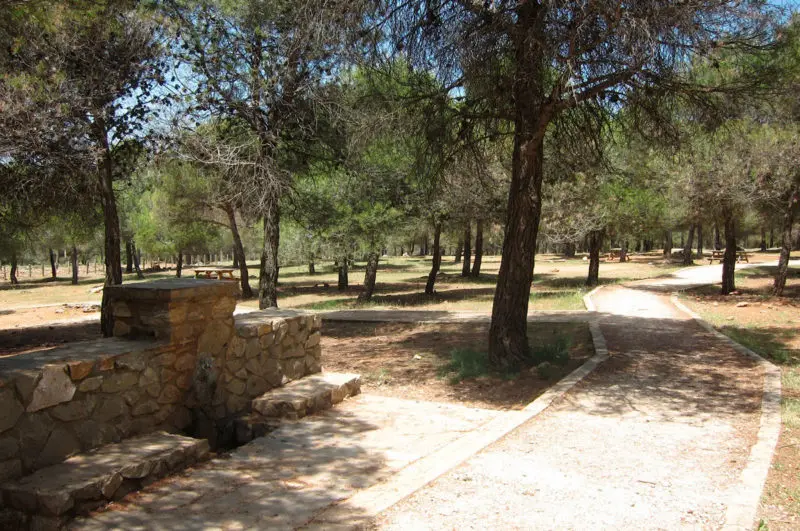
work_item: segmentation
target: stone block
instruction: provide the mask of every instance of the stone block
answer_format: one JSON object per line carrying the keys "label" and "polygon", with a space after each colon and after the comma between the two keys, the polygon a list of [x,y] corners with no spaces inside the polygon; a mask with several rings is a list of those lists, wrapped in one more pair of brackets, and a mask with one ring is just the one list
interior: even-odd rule
{"label": "stone block", "polygon": [[252,338],[248,340],[245,351],[245,356],[248,360],[256,357],[260,354],[261,350],[259,339]]}
{"label": "stone block", "polygon": [[298,379],[305,375],[305,362],[304,358],[293,358],[285,360],[282,364],[283,366],[283,372],[285,376],[292,380]]}
{"label": "stone block", "polygon": [[86,379],[82,381],[78,387],[78,391],[86,393],[95,391],[101,387],[103,382],[103,376],[94,376]]}
{"label": "stone block", "polygon": [[170,403],[172,404],[180,402],[183,394],[176,385],[168,384],[164,386],[164,387],[157,401],[161,404],[165,404]]}
{"label": "stone block", "polygon": [[144,388],[152,384],[155,384],[159,382],[159,378],[158,373],[154,368],[150,367],[146,367],[140,376],[139,375],[138,386]]}
{"label": "stone block", "polygon": [[42,368],[42,377],[38,382],[33,392],[31,400],[26,409],[29,412],[33,412],[59,404],[71,400],[75,393],[76,387],[67,373],[65,365],[47,365]]}
{"label": "stone block", "polygon": [[271,332],[259,337],[259,343],[263,351],[264,350],[273,345],[275,341],[275,335]]}
{"label": "stone block", "polygon": [[117,393],[131,388],[137,385],[140,376],[134,372],[124,371],[126,372],[117,372],[106,377],[103,382],[101,388],[104,393]]}
{"label": "stone block", "polygon": [[266,391],[269,387],[269,385],[265,379],[259,376],[255,375],[251,375],[247,381],[246,387],[247,395],[253,397],[260,395]]}
{"label": "stone block", "polygon": [[242,395],[246,389],[246,385],[245,381],[238,379],[234,379],[225,386],[227,390],[234,395]]}
{"label": "stone block", "polygon": [[242,368],[234,374],[235,377],[243,380],[247,378],[248,376],[247,370],[244,368]]}
{"label": "stone block", "polygon": [[114,368],[115,361],[113,357],[106,357],[101,359],[96,362],[96,367],[98,371],[105,372],[113,370]]}
{"label": "stone block", "polygon": [[299,346],[294,346],[283,350],[282,355],[282,359],[292,358],[296,358],[305,356],[305,351]]}
{"label": "stone block", "polygon": [[177,357],[174,350],[158,355],[153,361],[155,366],[168,367],[172,366],[175,362]]}
{"label": "stone block", "polygon": [[5,388],[0,391],[0,433],[4,432],[13,427],[24,411],[13,390],[9,388]]}
{"label": "stone block", "polygon": [[177,378],[178,374],[175,370],[165,368],[161,370],[161,381],[165,384],[174,383]]}
{"label": "stone block", "polygon": [[142,391],[136,388],[131,389],[127,390],[121,394],[126,403],[131,406],[139,402],[142,397]]}
{"label": "stone block", "polygon": [[203,353],[217,355],[224,353],[231,335],[229,328],[220,322],[213,323],[207,325],[206,329],[199,338],[197,348],[199,353]]}
{"label": "stone block", "polygon": [[273,328],[273,326],[271,322],[268,322],[264,323],[260,323],[257,328],[258,332],[258,336],[261,337],[272,332]]}
{"label": "stone block", "polygon": [[250,401],[247,397],[243,396],[234,395],[230,395],[226,402],[227,415],[232,415],[240,412],[245,410],[248,406]]}
{"label": "stone block", "polygon": [[239,371],[244,365],[244,358],[231,358],[226,362],[225,366],[226,370],[233,374]]}
{"label": "stone block", "polygon": [[14,458],[18,456],[19,448],[19,442],[15,437],[9,436],[4,437],[0,438],[0,461],[3,461]]}
{"label": "stone block", "polygon": [[113,336],[118,337],[124,337],[130,335],[132,330],[130,324],[123,319],[115,319],[114,323],[113,332]]}
{"label": "stone block", "polygon": [[160,405],[154,400],[147,400],[136,405],[132,408],[131,412],[133,416],[137,416],[148,415],[154,413],[160,409]]}
{"label": "stone block", "polygon": [[128,408],[126,403],[122,396],[116,395],[112,395],[101,398],[92,417],[95,420],[99,422],[106,422],[119,417],[127,413]]}
{"label": "stone block", "polygon": [[258,336],[258,330],[255,326],[248,324],[243,324],[235,327],[236,329],[236,335],[243,338],[250,338]]}
{"label": "stone block", "polygon": [[73,361],[68,363],[69,374],[73,381],[78,381],[82,380],[88,376],[91,372],[94,366],[94,361]]}
{"label": "stone block", "polygon": [[279,362],[274,359],[268,359],[263,367],[264,370],[262,374],[272,387],[277,387],[282,385],[284,376]]}
{"label": "stone block", "polygon": [[76,420],[89,418],[96,405],[96,398],[93,394],[78,400],[74,400],[67,403],[56,406],[49,412],[52,417],[64,422],[68,422]]}
{"label": "stone block", "polygon": [[115,361],[115,367],[118,369],[129,370],[138,372],[144,370],[146,365],[145,352],[140,351],[138,352],[134,352],[120,356]]}
{"label": "stone block", "polygon": [[170,414],[169,418],[170,424],[174,426],[179,429],[183,429],[190,425],[192,421],[192,416],[191,412],[188,408],[184,407],[178,407]]}
{"label": "stone block", "polygon": [[36,467],[38,468],[61,462],[66,458],[79,452],[81,448],[78,438],[69,431],[63,428],[56,428],[51,433],[44,447],[36,460]]}
{"label": "stone block", "polygon": [[0,481],[3,481],[16,478],[22,476],[22,462],[18,459],[11,459],[0,462]]}
{"label": "stone block", "polygon": [[24,415],[20,420],[16,430],[19,436],[21,455],[26,466],[32,463],[34,458],[41,450],[44,446],[55,425],[52,419],[44,412],[29,414]]}
{"label": "stone block", "polygon": [[275,342],[280,343],[286,335],[289,327],[286,321],[281,321],[277,323],[273,323],[273,327],[275,335]]}
{"label": "stone block", "polygon": [[112,313],[115,318],[128,317],[132,317],[131,310],[127,303],[120,301],[111,304]]}
{"label": "stone block", "polygon": [[305,362],[306,374],[312,374],[321,372],[321,364],[319,360],[315,356],[311,355],[305,357]]}
{"label": "stone block", "polygon": [[157,398],[161,393],[161,383],[154,383],[156,384],[151,384],[146,387],[145,390],[148,395],[153,398]]}
{"label": "stone block", "polygon": [[229,358],[243,357],[247,343],[246,339],[241,337],[237,336],[232,337],[229,344],[228,355]]}
{"label": "stone block", "polygon": [[110,442],[116,440],[116,432],[111,425],[90,419],[79,423],[75,427],[76,433],[83,449],[86,450],[96,448],[102,445]]}
{"label": "stone block", "polygon": [[184,354],[179,357],[176,361],[174,367],[178,371],[189,371],[194,370],[197,357],[193,354]]}
{"label": "stone block", "polygon": [[179,375],[176,379],[175,384],[179,389],[185,391],[191,388],[193,383],[193,376],[191,372],[184,372]]}
{"label": "stone block", "polygon": [[263,372],[263,368],[258,358],[254,358],[247,361],[245,365],[245,369],[249,372],[256,375],[261,375]]}
{"label": "stone block", "polygon": [[33,392],[41,377],[41,372],[37,370],[35,371],[20,371],[15,374],[14,381],[15,386],[23,404],[29,403],[33,394]]}
{"label": "stone block", "polygon": [[321,339],[321,333],[318,331],[311,334],[306,340],[304,345],[306,349],[313,347],[319,344]]}

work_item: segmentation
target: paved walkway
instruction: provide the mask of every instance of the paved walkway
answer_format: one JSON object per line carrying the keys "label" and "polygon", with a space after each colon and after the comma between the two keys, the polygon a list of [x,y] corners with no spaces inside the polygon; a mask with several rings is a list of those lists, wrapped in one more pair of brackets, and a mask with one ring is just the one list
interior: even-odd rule
{"label": "paved walkway", "polygon": [[677,310],[661,291],[697,284],[719,276],[719,266],[684,271],[668,281],[638,282],[631,286],[605,287],[593,297],[612,358],[545,412],[379,516],[370,525],[383,529],[632,529],[723,528],[727,510],[742,485],[738,482],[759,429],[763,374],[760,367]]}

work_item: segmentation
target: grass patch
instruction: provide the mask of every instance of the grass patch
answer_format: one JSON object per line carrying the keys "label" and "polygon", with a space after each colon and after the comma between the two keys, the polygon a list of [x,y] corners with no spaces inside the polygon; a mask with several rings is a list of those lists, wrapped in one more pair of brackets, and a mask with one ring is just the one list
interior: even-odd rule
{"label": "grass patch", "polygon": [[488,358],[488,353],[470,349],[455,349],[450,354],[451,358],[449,362],[439,368],[439,377],[448,377],[451,384],[459,383],[462,380],[475,378],[490,374],[490,366]]}

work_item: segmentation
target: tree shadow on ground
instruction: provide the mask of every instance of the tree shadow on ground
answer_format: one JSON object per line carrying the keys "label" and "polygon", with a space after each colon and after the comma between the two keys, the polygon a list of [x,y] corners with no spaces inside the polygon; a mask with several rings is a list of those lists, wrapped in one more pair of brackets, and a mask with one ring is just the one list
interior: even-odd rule
{"label": "tree shadow on ground", "polygon": [[[576,277],[558,277],[550,273],[534,274],[533,286],[542,286],[552,288],[565,288],[574,289],[587,288],[586,283],[586,279],[584,276]],[[610,285],[628,281],[628,278],[606,278],[600,277],[598,280],[598,285]]]}

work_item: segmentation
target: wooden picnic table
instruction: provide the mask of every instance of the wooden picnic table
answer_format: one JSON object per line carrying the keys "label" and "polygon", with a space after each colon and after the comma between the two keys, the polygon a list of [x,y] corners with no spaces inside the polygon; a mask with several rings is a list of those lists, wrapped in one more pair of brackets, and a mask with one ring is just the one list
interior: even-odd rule
{"label": "wooden picnic table", "polygon": [[[712,250],[711,255],[708,259],[711,265],[715,259],[722,263],[724,256],[725,250]],[[736,262],[745,262],[749,263],[749,256],[747,252],[743,250],[737,250],[737,255]]]}
{"label": "wooden picnic table", "polygon": [[235,280],[233,273],[236,268],[216,267],[195,267],[194,270],[196,278],[200,278],[211,279],[215,278],[219,280]]}

